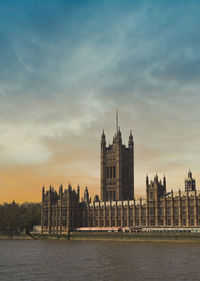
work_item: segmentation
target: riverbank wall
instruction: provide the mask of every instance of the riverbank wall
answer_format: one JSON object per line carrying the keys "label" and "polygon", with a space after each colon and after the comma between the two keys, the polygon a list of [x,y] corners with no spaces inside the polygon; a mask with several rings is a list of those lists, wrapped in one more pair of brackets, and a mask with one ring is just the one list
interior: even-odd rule
{"label": "riverbank wall", "polygon": [[67,240],[78,241],[84,240],[115,241],[123,241],[146,242],[193,242],[200,243],[200,233],[144,233],[140,232],[136,233],[109,233],[81,232],[72,232],[69,234],[52,234],[48,235],[37,233],[15,235],[0,235],[0,239],[10,239],[29,240],[33,239],[38,240]]}
{"label": "riverbank wall", "polygon": [[193,242],[199,242],[200,244],[200,234],[198,233],[164,233],[166,232],[160,233],[144,233],[140,232],[128,233],[130,232],[124,233],[91,233],[93,232],[84,233],[72,232],[70,235],[70,240],[106,240],[125,241],[146,242],[151,242],[155,241],[162,242]]}

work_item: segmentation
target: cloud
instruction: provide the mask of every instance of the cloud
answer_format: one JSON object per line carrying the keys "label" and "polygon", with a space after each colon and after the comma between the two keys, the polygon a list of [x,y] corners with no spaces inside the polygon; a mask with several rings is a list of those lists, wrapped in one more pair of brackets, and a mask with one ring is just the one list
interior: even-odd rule
{"label": "cloud", "polygon": [[[98,192],[99,182],[99,144],[101,129],[105,128],[107,143],[111,142],[115,126],[115,110],[119,107],[121,128],[123,135],[123,141],[127,144],[129,129],[133,129],[134,133],[136,154],[136,188],[139,193],[144,189],[144,177],[146,172],[167,171],[171,180],[170,185],[177,187],[175,168],[179,177],[192,164],[197,172],[199,163],[198,141],[200,136],[198,132],[200,114],[198,106],[199,94],[199,57],[200,37],[198,32],[200,23],[199,16],[200,6],[194,1],[175,1],[153,1],[118,1],[104,1],[100,3],[93,1],[50,1],[46,4],[39,1],[19,1],[18,6],[2,0],[0,8],[0,129],[1,136],[0,145],[1,156],[0,166],[17,172],[9,178],[14,180],[12,190],[21,190],[20,183],[23,179],[23,166],[27,166],[26,186],[31,181],[30,188],[35,191],[34,186],[44,182],[53,182],[58,183],[66,177],[76,183],[80,181],[83,185],[87,184],[87,178],[93,193]],[[20,181],[15,181],[17,174],[19,174]],[[8,183],[5,187],[10,188]]]}

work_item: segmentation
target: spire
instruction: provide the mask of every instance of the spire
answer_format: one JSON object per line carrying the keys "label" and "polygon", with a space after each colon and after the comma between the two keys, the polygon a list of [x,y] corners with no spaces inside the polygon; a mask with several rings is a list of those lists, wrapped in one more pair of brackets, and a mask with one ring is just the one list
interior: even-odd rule
{"label": "spire", "polygon": [[149,184],[149,181],[148,174],[146,176],[146,186],[150,185]]}
{"label": "spire", "polygon": [[101,145],[105,146],[106,144],[106,140],[104,130],[103,131],[101,137]]}
{"label": "spire", "polygon": [[117,133],[119,129],[118,118],[118,109],[117,107],[116,116],[116,131]]}
{"label": "spire", "polygon": [[132,130],[130,130],[129,141],[129,147],[133,147],[133,139]]}
{"label": "spire", "polygon": [[68,187],[68,191],[72,191],[72,187],[69,181]]}
{"label": "spire", "polygon": [[188,177],[189,178],[193,179],[192,178],[192,173],[190,169],[189,168]]}
{"label": "spire", "polygon": [[163,182],[164,187],[166,187],[166,177],[164,173]]}
{"label": "spire", "polygon": [[87,186],[85,187],[84,196],[84,201],[87,203],[89,203],[89,194]]}
{"label": "spire", "polygon": [[80,194],[80,188],[79,183],[77,187],[77,192],[78,200],[79,202]]}
{"label": "spire", "polygon": [[59,190],[60,195],[63,191],[63,187],[62,182],[59,189]]}

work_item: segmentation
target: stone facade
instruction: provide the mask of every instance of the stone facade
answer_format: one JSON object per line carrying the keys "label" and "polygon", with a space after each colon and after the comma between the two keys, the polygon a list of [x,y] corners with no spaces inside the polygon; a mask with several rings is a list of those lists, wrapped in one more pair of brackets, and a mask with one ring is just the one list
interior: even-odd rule
{"label": "stone facade", "polygon": [[45,193],[45,189],[43,185],[42,192],[42,197],[41,220],[41,229],[42,233],[49,233],[47,234],[56,233],[67,233],[81,224],[81,214],[80,216],[81,209],[81,205],[79,202],[79,185],[76,192],[74,189],[73,191],[71,185],[67,186],[69,187],[63,191],[63,186],[61,185],[58,193],[54,188],[50,186],[49,191],[48,189]]}
{"label": "stone facade", "polygon": [[51,186],[46,192],[44,186],[42,192],[42,198],[41,221],[42,233],[50,234],[67,233],[74,229],[82,227],[128,227],[132,228],[139,227],[200,227],[200,191],[196,191],[195,181],[190,170],[188,174],[188,178],[185,181],[185,191],[173,192],[166,192],[166,177],[164,176],[162,181],[158,179],[157,174],[151,182],[146,175],[146,199],[135,200],[134,195],[134,147],[132,133],[130,134],[128,147],[122,145],[120,129],[118,129],[113,139],[113,144],[106,148],[105,134],[103,133],[101,139],[101,201],[97,195],[92,203],[86,186],[84,194],[84,199],[80,200],[79,196],[80,192],[79,185],[76,191],[69,185],[67,189],[63,190],[63,186],[61,185],[58,193]]}
{"label": "stone facade", "polygon": [[130,200],[134,200],[134,144],[133,139],[132,132],[130,132],[128,147],[122,144],[122,139],[120,129],[118,128],[113,138],[113,143],[106,148],[106,142],[104,130],[101,139],[101,197],[101,201]]}

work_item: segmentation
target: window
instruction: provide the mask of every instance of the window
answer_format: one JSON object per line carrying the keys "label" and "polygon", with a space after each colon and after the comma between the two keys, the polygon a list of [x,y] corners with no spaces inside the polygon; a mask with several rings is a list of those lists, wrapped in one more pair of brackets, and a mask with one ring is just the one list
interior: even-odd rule
{"label": "window", "polygon": [[158,211],[160,216],[164,215],[163,214],[163,208],[159,208],[159,210]]}
{"label": "window", "polygon": [[106,177],[109,178],[109,167],[106,167]]}
{"label": "window", "polygon": [[171,224],[171,220],[169,218],[167,221],[168,226],[172,225]]}
{"label": "window", "polygon": [[170,215],[171,213],[171,208],[169,207],[167,207],[167,215]]}
{"label": "window", "polygon": [[123,167],[122,170],[122,178],[124,183],[127,183],[128,181],[128,167]]}
{"label": "window", "polygon": [[189,213],[192,214],[194,213],[194,207],[190,206],[192,207],[189,207]]}
{"label": "window", "polygon": [[113,178],[116,178],[116,168],[117,167],[113,166]]}
{"label": "window", "polygon": [[115,202],[116,198],[116,193],[117,192],[113,191],[113,199]]}
{"label": "window", "polygon": [[186,208],[184,206],[182,209],[182,215],[185,215],[186,213]]}
{"label": "window", "polygon": [[154,219],[151,219],[150,224],[151,222],[151,226],[153,226],[155,224]]}
{"label": "window", "polygon": [[112,178],[112,167],[110,167],[110,178]]}
{"label": "window", "polygon": [[114,192],[110,191],[110,201],[114,200],[113,199],[113,193]]}
{"label": "window", "polygon": [[178,208],[179,207],[174,207],[174,215],[177,216],[178,216],[179,213]]}

